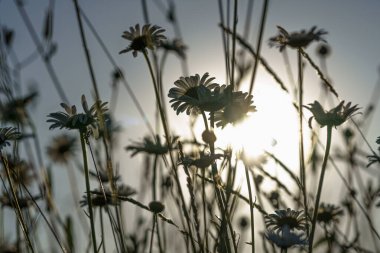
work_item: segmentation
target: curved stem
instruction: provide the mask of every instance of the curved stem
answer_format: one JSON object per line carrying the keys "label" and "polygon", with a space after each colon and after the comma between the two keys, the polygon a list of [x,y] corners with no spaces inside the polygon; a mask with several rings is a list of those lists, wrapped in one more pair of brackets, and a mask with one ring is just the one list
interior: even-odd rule
{"label": "curved stem", "polygon": [[1,159],[5,169],[7,178],[9,183],[14,201],[13,204],[11,200],[11,202],[14,206],[15,211],[19,222],[22,228],[22,230],[28,245],[32,253],[34,253],[34,249],[31,240],[29,236],[28,230],[24,219],[22,213],[18,200],[17,193],[16,195],[16,190],[14,187],[9,168],[7,158],[0,153]]}
{"label": "curved stem", "polygon": [[323,185],[323,181],[327,163],[329,157],[329,153],[331,145],[332,133],[332,126],[327,126],[327,140],[323,162],[320,177],[318,186],[316,199],[314,207],[313,217],[311,230],[309,238],[309,253],[312,253],[313,247],[313,242],[316,225],[316,223],[318,211],[320,200]]}
{"label": "curved stem", "polygon": [[87,160],[86,146],[85,141],[87,139],[86,134],[84,130],[80,130],[80,138],[82,151],[83,159],[84,171],[85,175],[86,191],[87,199],[89,210],[89,215],[91,227],[91,232],[93,244],[93,249],[94,253],[97,253],[97,247],[95,231],[92,202],[91,197],[89,176],[89,172]]}

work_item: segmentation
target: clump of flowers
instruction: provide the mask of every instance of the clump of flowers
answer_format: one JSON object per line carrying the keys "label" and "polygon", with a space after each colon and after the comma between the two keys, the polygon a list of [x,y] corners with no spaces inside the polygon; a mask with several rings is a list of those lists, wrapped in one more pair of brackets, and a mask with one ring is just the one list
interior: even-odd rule
{"label": "clump of flowers", "polygon": [[326,111],[318,101],[313,101],[315,102],[308,105],[304,107],[311,111],[313,115],[309,120],[309,125],[311,128],[311,122],[313,118],[322,126],[320,127],[328,126],[332,127],[332,126],[336,127],[344,123],[347,119],[355,114],[359,110],[358,105],[351,106],[351,101],[345,105],[345,101],[340,102],[338,106],[328,111]]}
{"label": "clump of flowers", "polygon": [[[82,95],[81,101],[84,112],[82,113],[77,113],[76,105],[72,105],[71,107],[64,103],[59,104],[64,108],[65,112],[60,112],[50,113],[47,117],[51,118],[46,121],[53,124],[48,129],[61,128],[83,130],[87,130],[88,127],[92,129],[97,131],[98,121],[97,123],[98,117],[96,109],[96,104],[94,103],[89,109],[86,99],[84,95]],[[101,113],[105,113],[107,110],[106,106],[107,102],[99,102],[100,108]]]}
{"label": "clump of flowers", "polygon": [[122,37],[127,40],[131,42],[127,48],[119,52],[119,54],[126,53],[132,51],[133,56],[136,57],[138,52],[146,53],[148,49],[153,50],[160,45],[162,40],[167,39],[162,33],[166,30],[156,25],[145,24],[140,31],[140,25],[136,23],[135,27],[130,27],[130,31],[124,31]]}
{"label": "clump of flowers", "polygon": [[327,42],[321,37],[328,33],[322,29],[317,30],[317,26],[313,26],[307,33],[304,29],[299,32],[294,32],[290,33],[280,26],[277,26],[279,34],[269,39],[269,45],[274,46],[279,48],[280,52],[287,46],[298,49],[299,48],[304,48],[308,46],[311,42],[316,41],[320,41]]}

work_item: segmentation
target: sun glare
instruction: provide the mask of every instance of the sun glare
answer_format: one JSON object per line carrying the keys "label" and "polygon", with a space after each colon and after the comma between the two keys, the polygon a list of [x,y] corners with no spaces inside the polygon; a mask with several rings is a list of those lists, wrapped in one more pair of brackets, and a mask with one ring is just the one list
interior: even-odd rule
{"label": "sun glare", "polygon": [[[228,125],[223,129],[214,129],[217,137],[216,146],[224,148],[231,147],[234,154],[241,151],[249,158],[254,159],[268,151],[274,154],[290,168],[298,168],[298,134],[299,130],[297,113],[289,95],[270,83],[266,84],[265,83],[260,86],[255,87],[253,100],[256,107],[257,111],[248,116],[244,121],[234,126]],[[282,179],[287,180],[288,176],[283,173],[274,162],[268,162],[265,167],[266,172],[277,175]],[[237,178],[237,183],[245,178],[244,170],[238,167]],[[309,146],[309,138],[306,132],[305,139],[305,147]],[[267,183],[264,187],[271,187]]]}

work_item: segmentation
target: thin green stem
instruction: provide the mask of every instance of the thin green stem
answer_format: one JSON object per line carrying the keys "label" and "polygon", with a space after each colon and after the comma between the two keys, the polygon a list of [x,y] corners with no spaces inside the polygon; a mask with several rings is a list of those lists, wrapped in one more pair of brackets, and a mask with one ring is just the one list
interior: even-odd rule
{"label": "thin green stem", "polygon": [[[307,200],[306,176],[305,163],[304,150],[303,127],[303,73],[303,69],[302,56],[300,51],[298,51],[298,105],[299,127],[299,162],[300,170],[301,184],[303,197],[304,207],[306,213],[308,209]],[[306,229],[308,235],[309,232],[309,226],[307,222],[306,224]]]}
{"label": "thin green stem", "polygon": [[249,199],[250,215],[251,231],[252,249],[252,253],[255,253],[255,247],[254,224],[254,217],[253,202],[251,185],[250,181],[249,172],[247,167],[245,164],[245,170],[247,183],[248,189]]}
{"label": "thin green stem", "polygon": [[332,126],[327,126],[327,138],[325,152],[319,181],[316,198],[314,208],[313,217],[310,235],[309,238],[309,253],[312,253],[313,249],[313,242],[316,225],[317,217],[319,206],[320,200],[323,184],[324,176],[328,159],[329,157],[329,153],[331,145],[332,133]]}
{"label": "thin green stem", "polygon": [[102,207],[99,208],[99,213],[100,223],[101,231],[102,245],[103,253],[106,253],[105,240],[104,233],[104,229],[103,218]]}
{"label": "thin green stem", "polygon": [[265,0],[264,3],[260,24],[260,26],[259,35],[257,40],[256,51],[257,57],[256,57],[251,78],[249,91],[249,95],[251,95],[253,90],[255,78],[257,72],[258,62],[259,64],[261,46],[262,42],[262,38],[264,33],[264,29],[266,20],[268,3],[269,3],[269,0]]}
{"label": "thin green stem", "polygon": [[152,253],[153,243],[154,233],[156,222],[156,214],[153,214],[153,222],[151,234],[150,245],[149,249],[149,253]]}
{"label": "thin green stem", "polygon": [[84,170],[86,187],[86,193],[89,210],[89,216],[91,228],[91,233],[93,245],[93,249],[94,253],[97,253],[97,247],[95,229],[93,210],[91,196],[91,192],[89,177],[89,172],[87,159],[86,146],[86,141],[87,139],[85,130],[81,130],[79,131],[80,135],[80,138],[82,151],[83,159]]}
{"label": "thin green stem", "polygon": [[158,107],[159,108],[160,116],[164,131],[167,144],[169,148],[169,154],[171,162],[172,170],[175,176],[175,179],[183,208],[182,208],[187,224],[188,228],[188,232],[193,250],[193,252],[196,252],[196,248],[194,239],[192,234],[191,223],[190,217],[186,207],[186,202],[182,190],[181,185],[174,160],[173,155],[171,151],[172,148],[170,135],[167,124],[165,114],[161,105],[161,101],[156,80],[153,69],[146,51],[143,51],[143,54],[147,63],[152,80],[156,98]]}

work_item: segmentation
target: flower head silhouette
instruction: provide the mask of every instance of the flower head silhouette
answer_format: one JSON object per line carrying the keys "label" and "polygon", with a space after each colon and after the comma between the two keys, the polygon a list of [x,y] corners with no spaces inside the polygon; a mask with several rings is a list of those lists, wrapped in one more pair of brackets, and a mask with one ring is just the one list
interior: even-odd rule
{"label": "flower head silhouette", "polygon": [[5,128],[0,128],[0,151],[5,147],[10,145],[9,141],[18,139],[21,137],[21,133],[16,130],[18,129],[11,127],[3,127]]}
{"label": "flower head silhouette", "polygon": [[307,238],[304,233],[296,233],[288,230],[286,231],[280,232],[276,232],[272,230],[268,230],[265,234],[265,236],[268,240],[276,245],[280,248],[283,249],[287,249],[296,246],[304,246],[308,244],[308,242]]}
{"label": "flower head silhouette", "polygon": [[285,229],[283,228],[287,228],[291,230],[295,229],[300,230],[304,230],[306,226],[306,218],[303,211],[296,211],[289,208],[286,210],[275,210],[275,214],[270,214],[265,216],[265,223],[267,227],[272,229],[275,231],[281,231]]}
{"label": "flower head silhouette", "polygon": [[339,207],[332,204],[328,204],[322,203],[321,204],[319,207],[317,215],[317,221],[324,224],[338,223],[339,221],[339,217],[343,215],[343,210]]}
{"label": "flower head silhouette", "polygon": [[[160,137],[157,135],[154,140],[149,136],[145,137],[141,143],[137,142],[135,142],[131,145],[127,146],[125,149],[128,151],[132,151],[131,157],[132,155],[132,157],[139,153],[143,152],[148,154],[157,155],[163,155],[169,152],[169,145],[165,144],[162,144],[161,141]],[[173,148],[175,142],[177,141],[178,137],[174,137],[172,141],[171,140],[172,144],[171,147]]]}
{"label": "flower head silhouette", "polygon": [[299,32],[288,33],[285,29],[280,26],[277,26],[278,30],[279,30],[279,34],[269,39],[269,44],[270,46],[274,46],[279,48],[280,52],[287,46],[291,47],[292,48],[304,48],[308,46],[312,41],[320,41],[327,42],[320,36],[327,34],[327,33],[324,29],[316,30],[318,28],[314,25],[307,33],[304,29]]}
{"label": "flower head silhouette", "polygon": [[77,141],[75,137],[66,134],[62,134],[53,138],[52,143],[47,148],[47,153],[49,157],[53,162],[65,164],[75,155]]}
{"label": "flower head silhouette", "polygon": [[136,23],[135,27],[130,27],[130,31],[124,31],[122,37],[131,42],[127,48],[119,52],[119,54],[126,53],[132,51],[133,56],[136,57],[138,52],[147,52],[146,49],[154,50],[158,46],[159,46],[162,40],[167,39],[162,33],[166,30],[156,25],[151,26],[150,24],[145,24],[140,31],[140,25]]}
{"label": "flower head silhouette", "polygon": [[313,101],[315,102],[308,105],[304,107],[311,111],[313,115],[309,120],[309,125],[311,128],[311,122],[313,118],[322,126],[320,127],[328,126],[332,127],[332,126],[336,127],[344,123],[347,119],[355,114],[360,108],[357,107],[358,105],[351,106],[351,101],[345,105],[345,101],[340,102],[338,106],[328,111],[326,111],[318,101]]}
{"label": "flower head silhouette", "polygon": [[211,82],[216,78],[208,78],[209,74],[205,73],[201,78],[198,74],[188,77],[182,77],[173,83],[178,87],[171,88],[167,97],[171,98],[172,107],[176,112],[178,114],[185,111],[188,115],[191,113],[197,114],[201,111],[211,112],[212,111],[217,111],[223,108],[229,102],[232,92],[232,86],[221,85]]}
{"label": "flower head silhouette", "polygon": [[240,91],[236,92],[233,92],[232,97],[228,104],[221,110],[215,113],[215,122],[217,127],[224,128],[228,123],[235,124],[240,122],[246,117],[247,113],[256,111],[256,107],[252,105],[253,101],[252,100],[253,95],[248,95],[248,93],[244,93]]}
{"label": "flower head silhouette", "polygon": [[161,45],[160,43],[160,48],[161,48],[168,51],[172,51],[176,53],[180,58],[185,59],[186,57],[185,51],[187,48],[187,46],[183,43],[181,39],[173,39],[172,41],[166,40],[162,41]]}
{"label": "flower head silhouette", "polygon": [[[94,130],[98,129],[97,128],[97,119],[96,104],[95,104],[89,108],[86,99],[84,95],[82,95],[82,105],[84,112],[82,113],[77,113],[76,105],[72,105],[71,107],[64,103],[61,103],[61,105],[65,110],[65,112],[57,112],[49,114],[48,117],[51,118],[46,121],[53,124],[48,129],[60,128],[84,130],[90,127]],[[101,113],[107,112],[106,103],[99,102],[100,106]]]}

